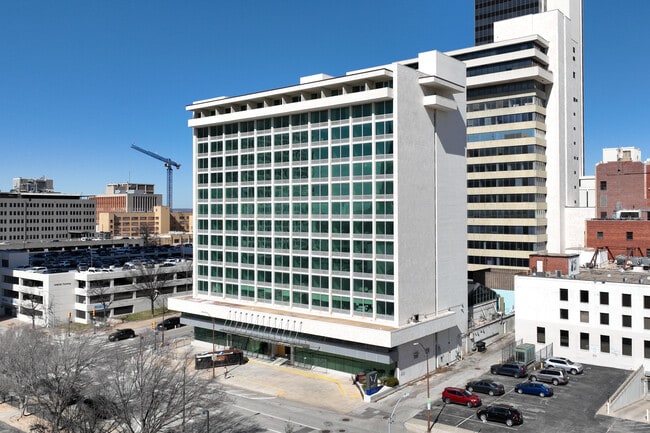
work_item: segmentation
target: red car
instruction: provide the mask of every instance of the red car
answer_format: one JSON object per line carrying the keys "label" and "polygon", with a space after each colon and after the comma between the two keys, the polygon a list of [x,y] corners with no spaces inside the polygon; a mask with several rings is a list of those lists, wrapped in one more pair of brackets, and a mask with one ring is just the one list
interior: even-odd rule
{"label": "red car", "polygon": [[443,390],[442,395],[442,400],[447,404],[451,403],[455,403],[465,405],[468,407],[476,407],[481,405],[481,400],[479,396],[461,388],[448,387]]}

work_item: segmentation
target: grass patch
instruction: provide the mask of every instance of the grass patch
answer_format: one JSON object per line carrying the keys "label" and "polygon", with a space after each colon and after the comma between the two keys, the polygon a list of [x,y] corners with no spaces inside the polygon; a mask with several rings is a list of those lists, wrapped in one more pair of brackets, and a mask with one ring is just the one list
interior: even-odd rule
{"label": "grass patch", "polygon": [[[120,316],[125,322],[139,321],[149,319],[154,319],[160,317],[162,317],[163,313],[163,308],[158,308],[154,310],[154,315],[152,316],[150,309],[136,313]],[[169,315],[170,311],[167,309],[165,309],[165,313]]]}

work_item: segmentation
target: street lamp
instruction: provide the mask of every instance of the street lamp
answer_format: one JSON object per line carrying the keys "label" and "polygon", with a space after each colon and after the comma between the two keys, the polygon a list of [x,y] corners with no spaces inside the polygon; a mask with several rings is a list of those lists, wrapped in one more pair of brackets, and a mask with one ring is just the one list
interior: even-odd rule
{"label": "street lamp", "polygon": [[428,348],[425,348],[422,344],[418,342],[414,342],[412,346],[420,346],[423,350],[425,354],[426,362],[426,372],[427,394],[427,432],[431,431],[430,419],[431,407],[430,391],[429,374],[429,362],[428,360],[429,356],[429,352]]}
{"label": "street lamp", "polygon": [[[165,323],[164,325],[165,317],[165,296],[162,296],[162,317],[161,338],[161,347],[164,347],[165,343]],[[155,290],[155,299],[157,299],[161,294],[158,290]]]}
{"label": "street lamp", "polygon": [[215,369],[216,352],[215,343],[215,320],[213,316],[209,313],[205,311],[200,312],[207,315],[211,318],[212,322],[212,352],[211,356],[212,368],[212,376],[213,380],[216,376]]}
{"label": "street lamp", "polygon": [[206,433],[209,433],[210,431],[210,417],[209,410],[205,409],[202,412],[202,414],[206,416]]}
{"label": "street lamp", "polygon": [[391,425],[393,422],[394,418],[394,414],[397,408],[397,407],[403,398],[405,398],[409,396],[409,392],[406,392],[398,399],[388,419],[388,433],[391,433]]}

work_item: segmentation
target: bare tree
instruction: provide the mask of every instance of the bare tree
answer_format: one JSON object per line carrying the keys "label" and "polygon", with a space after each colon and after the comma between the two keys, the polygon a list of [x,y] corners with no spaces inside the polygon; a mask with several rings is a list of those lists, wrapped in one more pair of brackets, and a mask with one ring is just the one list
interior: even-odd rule
{"label": "bare tree", "polygon": [[208,389],[207,383],[196,372],[188,370],[188,362],[184,359],[178,360],[165,357],[158,352],[141,348],[137,354],[130,359],[117,355],[110,375],[113,379],[105,387],[110,390],[116,409],[119,425],[116,431],[128,433],[157,433],[183,422],[188,414],[196,412],[206,405],[213,408],[224,396],[219,388]]}
{"label": "bare tree", "polygon": [[0,335],[0,369],[0,382],[2,386],[3,396],[10,395],[18,399],[21,411],[21,416],[25,416],[27,402],[30,395],[29,383],[38,372],[32,366],[40,362],[39,351],[47,340],[47,335],[39,329],[21,328],[13,328]]}
{"label": "bare tree", "polygon": [[[89,303],[94,305],[95,304],[101,305],[101,312],[97,313],[95,309],[93,309],[93,323],[95,319],[95,314],[97,314],[105,321],[108,319],[107,314],[108,314],[110,305],[113,303],[113,290],[110,285],[102,284],[97,285],[89,287],[87,293],[89,297]],[[95,326],[95,323],[92,324]]]}
{"label": "bare tree", "polygon": [[64,338],[55,338],[49,336],[39,350],[39,358],[32,367],[31,378],[27,382],[27,388],[30,398],[39,407],[39,414],[43,422],[35,427],[37,431],[44,433],[58,433],[62,431],[74,431],[74,426],[69,407],[83,400],[85,395],[89,394],[91,385],[95,382],[92,376],[98,360],[102,359],[100,346],[91,344],[88,336],[79,336]]}
{"label": "bare tree", "polygon": [[155,240],[153,236],[153,232],[154,232],[153,228],[150,224],[144,223],[143,222],[140,226],[140,234],[143,240],[143,246],[149,246],[155,244]]}
{"label": "bare tree", "polygon": [[171,357],[172,352],[150,350],[141,344],[135,353],[92,344],[90,336],[68,338],[29,328],[11,329],[0,335],[0,391],[19,397],[23,409],[28,404],[35,406],[40,418],[31,428],[34,433],[159,433],[171,428],[193,432],[191,420],[202,420],[192,425],[208,432],[206,419],[201,414],[209,410],[210,424],[209,432],[234,433],[251,433],[264,431],[250,418],[233,414],[227,407],[225,396],[218,383],[211,382],[192,368],[189,354],[176,358]]}
{"label": "bare tree", "polygon": [[37,295],[25,293],[23,295],[23,299],[20,305],[20,313],[29,316],[31,320],[32,324],[32,329],[36,329],[35,328],[36,317],[42,317],[43,313],[42,308],[42,297]]}
{"label": "bare tree", "polygon": [[172,279],[174,272],[171,267],[161,267],[150,264],[145,265],[141,265],[135,270],[132,273],[135,279],[135,286],[138,291],[138,296],[142,295],[150,300],[152,318],[155,313],[155,302],[160,295],[168,293],[167,287],[168,281]]}

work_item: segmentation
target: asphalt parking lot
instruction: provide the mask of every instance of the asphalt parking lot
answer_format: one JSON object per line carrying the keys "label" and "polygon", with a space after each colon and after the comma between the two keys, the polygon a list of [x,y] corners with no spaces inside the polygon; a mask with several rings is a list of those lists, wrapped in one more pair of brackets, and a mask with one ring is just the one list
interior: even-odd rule
{"label": "asphalt parking lot", "polygon": [[[490,396],[486,394],[477,394],[481,397],[483,406],[499,403],[515,406],[522,412],[524,423],[518,426],[508,427],[504,424],[493,422],[482,423],[476,416],[477,409],[454,404],[445,405],[437,395],[431,410],[432,424],[440,423],[477,432],[502,432],[506,430],[546,433],[551,432],[575,433],[592,432],[626,433],[635,432],[650,432],[650,428],[648,424],[599,415],[595,415],[598,410],[625,379],[630,372],[594,366],[585,365],[585,372],[580,375],[571,375],[569,384],[554,386],[554,396],[544,398],[532,395],[514,393],[514,386],[523,380],[506,376],[491,375],[488,370],[478,377],[489,378],[504,385],[506,392],[503,396]],[[418,413],[417,418],[426,420],[426,410]],[[464,387],[464,383],[455,386]]]}

